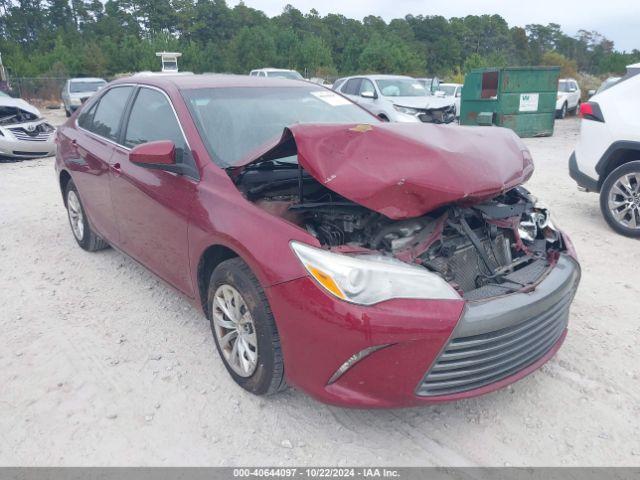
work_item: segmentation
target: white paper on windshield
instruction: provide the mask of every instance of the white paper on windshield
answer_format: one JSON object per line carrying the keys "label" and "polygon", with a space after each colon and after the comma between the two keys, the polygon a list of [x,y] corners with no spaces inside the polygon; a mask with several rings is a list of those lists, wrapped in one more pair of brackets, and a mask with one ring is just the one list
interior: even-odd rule
{"label": "white paper on windshield", "polygon": [[519,110],[521,112],[534,112],[538,111],[539,95],[538,93],[524,93],[520,95]]}
{"label": "white paper on windshield", "polygon": [[320,100],[332,106],[341,106],[350,104],[349,100],[333,92],[329,91],[315,91],[310,93]]}

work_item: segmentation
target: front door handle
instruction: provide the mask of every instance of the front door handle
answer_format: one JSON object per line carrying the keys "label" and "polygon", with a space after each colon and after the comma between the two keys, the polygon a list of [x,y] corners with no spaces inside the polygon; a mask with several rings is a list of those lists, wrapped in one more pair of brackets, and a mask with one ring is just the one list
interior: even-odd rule
{"label": "front door handle", "polygon": [[110,165],[111,168],[114,172],[119,174],[121,171],[121,167],[120,163],[115,163]]}

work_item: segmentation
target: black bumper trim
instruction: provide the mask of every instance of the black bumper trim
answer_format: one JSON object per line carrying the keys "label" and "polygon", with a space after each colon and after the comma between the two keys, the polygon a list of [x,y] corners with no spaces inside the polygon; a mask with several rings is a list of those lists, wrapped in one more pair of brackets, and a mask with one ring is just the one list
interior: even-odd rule
{"label": "black bumper trim", "polygon": [[598,181],[581,172],[578,167],[575,152],[573,152],[570,157],[569,162],[569,173],[572,179],[581,187],[585,189],[590,192],[594,192],[598,193],[600,189]]}

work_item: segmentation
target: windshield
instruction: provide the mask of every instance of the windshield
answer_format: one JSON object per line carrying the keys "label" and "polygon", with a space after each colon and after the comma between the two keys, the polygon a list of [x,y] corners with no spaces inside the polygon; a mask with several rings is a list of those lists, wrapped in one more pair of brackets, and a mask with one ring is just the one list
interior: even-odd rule
{"label": "windshield", "polygon": [[404,78],[391,79],[377,80],[376,82],[380,91],[383,96],[392,96],[390,97],[404,96],[419,97],[428,95],[428,92],[420,82],[414,79]]}
{"label": "windshield", "polygon": [[241,165],[251,160],[248,156],[269,142],[280,137],[285,127],[295,124],[308,123],[371,123],[379,121],[375,117],[335,92],[319,87],[304,88],[278,87],[237,87],[232,88],[214,88],[186,90],[183,94],[202,138],[214,162],[222,168]]}
{"label": "windshield", "polygon": [[106,85],[106,81],[74,81],[70,82],[69,91],[72,93],[90,92],[94,92],[105,85]]}
{"label": "windshield", "polygon": [[601,85],[597,90],[596,93],[599,93],[611,87],[620,81],[620,77],[611,77],[604,81]]}
{"label": "windshield", "polygon": [[455,94],[456,86],[452,85],[443,85],[441,84],[438,89],[438,90],[443,92],[447,96],[454,96]]}
{"label": "windshield", "polygon": [[281,78],[298,80],[303,78],[300,73],[299,73],[295,71],[270,71],[268,72],[267,73],[268,77]]}
{"label": "windshield", "polygon": [[571,88],[571,84],[570,82],[562,81],[560,83],[559,81],[558,91],[563,92],[570,92]]}

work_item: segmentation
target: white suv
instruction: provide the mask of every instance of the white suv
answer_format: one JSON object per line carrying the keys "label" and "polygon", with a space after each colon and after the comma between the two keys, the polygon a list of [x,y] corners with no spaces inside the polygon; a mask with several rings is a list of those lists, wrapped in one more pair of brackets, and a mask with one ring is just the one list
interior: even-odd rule
{"label": "white suv", "polygon": [[580,112],[582,117],[580,137],[575,150],[569,161],[570,174],[582,190],[600,193],[600,204],[603,215],[610,226],[619,233],[632,237],[640,237],[640,117],[637,113],[640,109],[640,74],[623,78],[614,86],[597,94],[581,105]]}
{"label": "white suv", "polygon": [[251,71],[249,75],[252,76],[274,78],[281,78],[297,80],[305,80],[300,73],[294,70],[273,68],[262,68],[260,69],[256,69]]}
{"label": "white suv", "polygon": [[557,118],[565,118],[568,112],[577,113],[581,102],[581,91],[576,79],[567,78],[565,79],[560,79],[558,85],[558,89],[556,105],[556,114]]}

